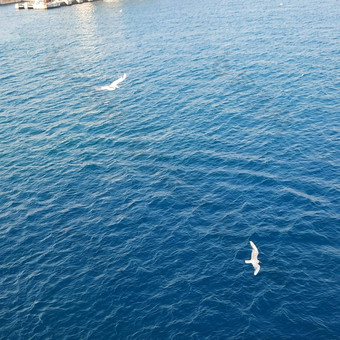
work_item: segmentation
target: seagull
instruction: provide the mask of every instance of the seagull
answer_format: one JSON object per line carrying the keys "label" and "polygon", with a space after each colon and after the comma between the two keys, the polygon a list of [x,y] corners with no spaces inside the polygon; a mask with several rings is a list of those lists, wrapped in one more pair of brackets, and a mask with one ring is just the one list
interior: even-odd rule
{"label": "seagull", "polygon": [[245,260],[245,263],[250,264],[252,264],[254,268],[254,275],[257,275],[260,269],[260,267],[259,263],[263,263],[257,259],[259,252],[257,248],[253,242],[251,241],[250,240],[250,244],[253,250],[252,249],[251,258],[250,260]]}
{"label": "seagull", "polygon": [[127,75],[126,74],[125,72],[124,75],[119,78],[110,84],[111,85],[106,86],[102,86],[101,89],[103,90],[107,90],[112,91],[118,88],[118,84],[125,80]]}

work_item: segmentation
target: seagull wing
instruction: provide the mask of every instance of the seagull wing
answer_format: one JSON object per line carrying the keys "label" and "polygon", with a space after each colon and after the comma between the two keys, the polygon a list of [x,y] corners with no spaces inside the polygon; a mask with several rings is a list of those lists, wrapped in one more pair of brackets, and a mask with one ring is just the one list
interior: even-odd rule
{"label": "seagull wing", "polygon": [[116,80],[109,85],[111,87],[115,87],[120,83],[120,79],[118,79]]}
{"label": "seagull wing", "polygon": [[126,74],[125,74],[119,78],[111,84],[111,86],[115,86],[117,85],[126,79]]}
{"label": "seagull wing", "polygon": [[257,261],[257,257],[259,253],[258,249],[257,248],[253,242],[251,241],[250,240],[250,244],[253,250],[252,251],[251,256],[251,260],[253,260]]}
{"label": "seagull wing", "polygon": [[254,271],[254,275],[257,275],[259,273],[260,269],[260,265],[256,263],[253,263]]}

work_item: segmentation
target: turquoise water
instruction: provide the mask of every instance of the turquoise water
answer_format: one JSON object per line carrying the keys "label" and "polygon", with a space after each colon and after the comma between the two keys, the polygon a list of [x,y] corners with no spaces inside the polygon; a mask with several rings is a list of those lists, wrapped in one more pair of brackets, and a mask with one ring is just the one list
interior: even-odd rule
{"label": "turquoise water", "polygon": [[[340,141],[339,127],[340,87],[340,8],[337,1],[212,1],[129,0],[110,3],[94,2],[46,11],[15,11],[13,6],[0,7],[0,68],[0,339],[274,339],[336,339],[340,333],[339,297]],[[244,261],[251,256],[250,239],[260,250],[261,269],[257,277]],[[128,76],[115,91],[99,90],[124,74]]]}

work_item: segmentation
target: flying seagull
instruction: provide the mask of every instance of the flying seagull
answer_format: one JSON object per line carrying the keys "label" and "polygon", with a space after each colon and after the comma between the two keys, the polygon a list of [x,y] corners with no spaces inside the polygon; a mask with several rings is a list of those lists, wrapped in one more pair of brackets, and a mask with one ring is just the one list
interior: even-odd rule
{"label": "flying seagull", "polygon": [[106,86],[102,86],[101,89],[103,90],[107,90],[112,91],[118,88],[118,84],[125,80],[127,75],[126,74],[125,72],[124,75],[119,78],[110,84],[111,85]]}
{"label": "flying seagull", "polygon": [[245,260],[245,263],[250,264],[252,264],[254,268],[254,275],[257,275],[260,269],[260,267],[259,263],[263,263],[260,261],[259,261],[257,257],[258,257],[259,252],[257,248],[253,242],[251,241],[250,240],[250,244],[252,248],[251,259],[249,260]]}

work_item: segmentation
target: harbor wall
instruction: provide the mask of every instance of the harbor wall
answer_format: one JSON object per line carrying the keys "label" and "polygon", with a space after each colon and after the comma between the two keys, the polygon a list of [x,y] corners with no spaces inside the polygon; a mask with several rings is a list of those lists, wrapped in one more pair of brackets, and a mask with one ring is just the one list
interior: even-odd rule
{"label": "harbor wall", "polygon": [[0,0],[0,5],[4,5],[9,4],[19,3],[23,1],[21,0]]}

